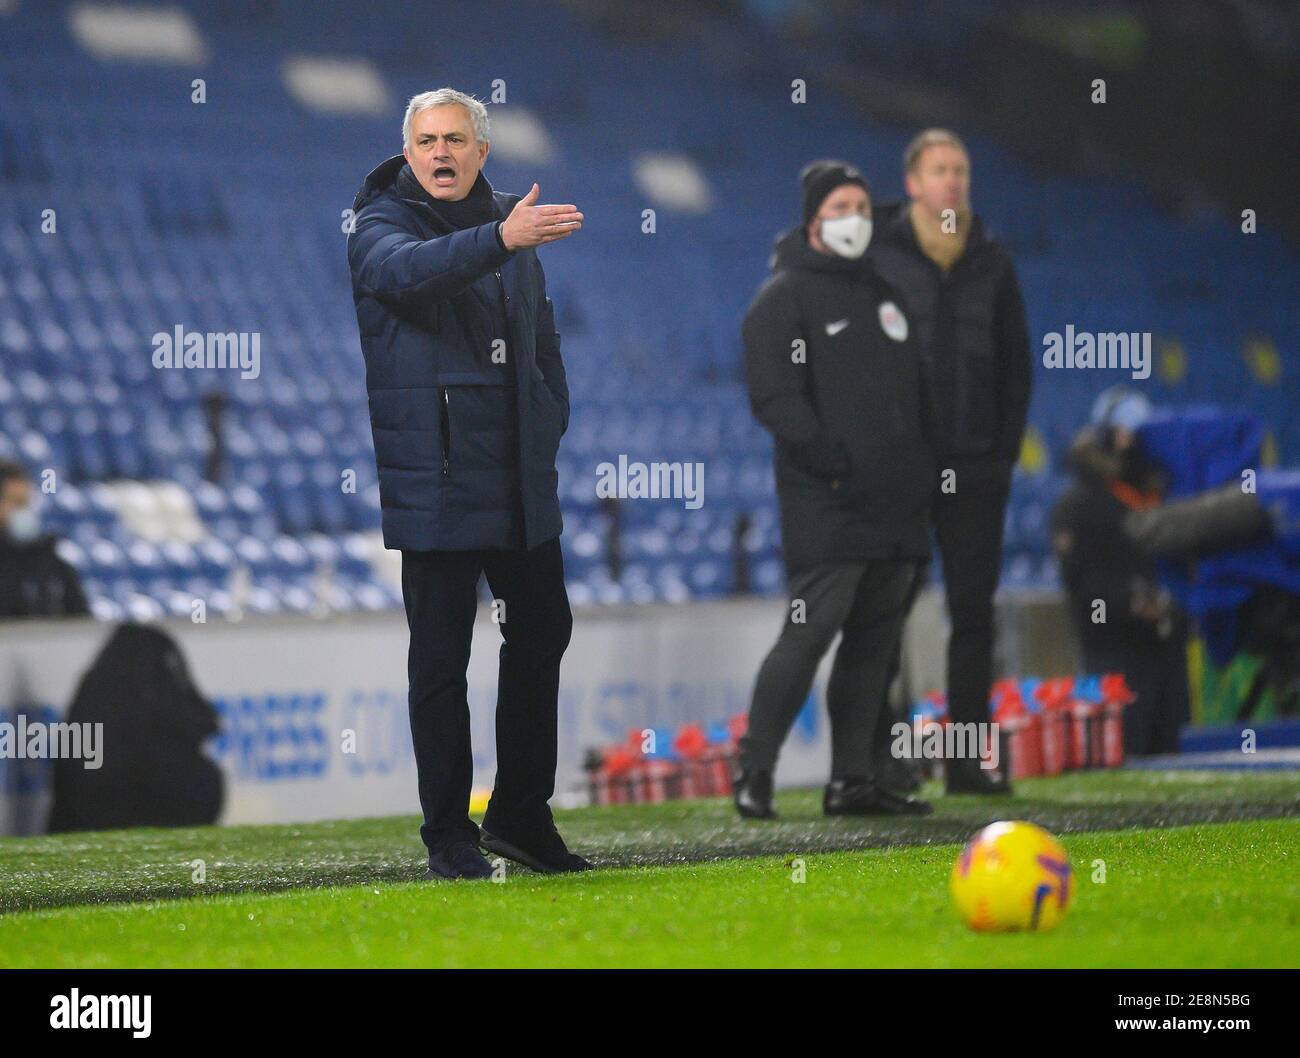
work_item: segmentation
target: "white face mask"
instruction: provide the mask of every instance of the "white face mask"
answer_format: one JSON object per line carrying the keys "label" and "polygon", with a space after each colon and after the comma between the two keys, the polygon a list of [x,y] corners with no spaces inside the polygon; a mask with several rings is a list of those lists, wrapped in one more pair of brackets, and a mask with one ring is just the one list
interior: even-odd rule
{"label": "white face mask", "polygon": [[820,239],[832,252],[844,258],[853,259],[859,258],[864,254],[871,239],[873,229],[872,220],[859,213],[851,213],[843,216],[821,220],[819,232]]}
{"label": "white face mask", "polygon": [[9,518],[7,528],[10,538],[15,542],[21,544],[29,543],[39,537],[41,528],[40,517],[36,510],[30,506],[24,506],[12,512]]}

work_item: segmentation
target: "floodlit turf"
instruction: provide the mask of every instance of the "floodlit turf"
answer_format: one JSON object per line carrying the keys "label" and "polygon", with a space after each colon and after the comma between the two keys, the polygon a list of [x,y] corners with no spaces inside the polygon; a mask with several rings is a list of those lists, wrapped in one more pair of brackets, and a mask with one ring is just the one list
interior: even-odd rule
{"label": "floodlit turf", "polygon": [[[1297,966],[1300,962],[1299,820],[1294,818],[1155,829],[1079,833],[1064,838],[1078,877],[1076,903],[1061,926],[1050,934],[980,936],[961,925],[948,903],[947,879],[957,845],[906,846],[803,856],[805,880],[797,883],[798,859],[775,857],[606,870],[583,876],[546,877],[508,871],[504,883],[391,883],[274,893],[252,893],[96,907],[69,907],[0,916],[0,965],[12,967],[545,966],[771,966],[1178,967]],[[1105,882],[1093,881],[1104,860]]]}
{"label": "floodlit turf", "polygon": [[[905,965],[1123,966],[1297,965],[1297,849],[1300,845],[1300,789],[1292,772],[1121,772],[1079,774],[1018,784],[1016,798],[935,798],[936,814],[923,818],[824,819],[816,791],[783,792],[777,822],[740,821],[726,799],[556,812],[563,834],[603,869],[587,876],[544,878],[512,866],[504,883],[425,883],[416,819],[408,816],[281,826],[137,830],[0,840],[0,966],[520,966]],[[1062,836],[1079,872],[1079,901],[1061,929],[1051,936],[983,937],[968,933],[949,908],[945,881],[961,840],[997,817],[1031,819]],[[1105,860],[1106,883],[1092,882],[1092,862]],[[794,882],[795,858],[805,861],[806,881]]]}
{"label": "floodlit turf", "polygon": [[[1027,818],[1058,834],[1124,827],[1159,826],[1300,815],[1300,785],[1294,772],[1119,772],[1084,773],[1019,783],[1016,798],[942,797],[930,786],[937,812],[926,818],[825,819],[820,812],[818,791],[789,791],[778,795],[779,821],[739,821],[728,799],[556,812],[557,820],[569,844],[601,866],[673,865],[721,858],[855,850],[896,845],[962,842],[979,827],[998,818]],[[213,894],[415,880],[424,872],[417,818],[401,816],[295,825],[133,830],[0,840],[0,912],[85,903],[109,903]],[[196,861],[203,861],[204,883],[193,882]]]}

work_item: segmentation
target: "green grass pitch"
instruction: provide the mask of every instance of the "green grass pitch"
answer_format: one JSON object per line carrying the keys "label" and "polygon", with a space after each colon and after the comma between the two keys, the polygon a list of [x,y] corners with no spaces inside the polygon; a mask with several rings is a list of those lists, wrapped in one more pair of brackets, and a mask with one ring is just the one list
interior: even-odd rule
{"label": "green grass pitch", "polygon": [[[1191,967],[1300,965],[1300,798],[1294,773],[1120,772],[1020,783],[1013,799],[936,798],[936,815],[920,819],[822,819],[814,791],[783,792],[778,823],[740,822],[725,800],[556,812],[563,833],[603,869],[581,876],[543,877],[510,865],[502,883],[421,882],[422,856],[412,816],[283,826],[150,830],[0,840],[0,967],[271,966],[852,966]],[[977,935],[960,924],[949,903],[946,880],[962,840],[995,818],[1029,818],[1060,834],[1076,868],[1077,900],[1059,930],[1041,935]],[[205,881],[191,880],[202,859]]]}

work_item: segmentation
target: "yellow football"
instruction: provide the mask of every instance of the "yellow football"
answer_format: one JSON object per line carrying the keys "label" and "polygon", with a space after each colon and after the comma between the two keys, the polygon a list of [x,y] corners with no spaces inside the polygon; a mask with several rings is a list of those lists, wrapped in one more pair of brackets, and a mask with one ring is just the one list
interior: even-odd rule
{"label": "yellow football", "polygon": [[969,841],[955,864],[950,877],[950,891],[961,918],[975,931],[1045,930],[1053,928],[1066,915],[1073,893],[1073,876],[1067,853],[1054,836],[1035,824],[1021,821],[998,821],[984,828]]}

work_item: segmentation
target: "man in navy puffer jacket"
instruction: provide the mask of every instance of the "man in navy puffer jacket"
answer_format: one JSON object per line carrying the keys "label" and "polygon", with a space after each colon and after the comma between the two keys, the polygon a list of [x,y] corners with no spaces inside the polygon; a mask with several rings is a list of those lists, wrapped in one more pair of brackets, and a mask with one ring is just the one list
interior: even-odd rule
{"label": "man in navy puffer jacket", "polygon": [[[486,878],[493,872],[478,846],[546,872],[580,870],[591,865],[568,851],[554,826],[548,802],[554,791],[559,666],[573,627],[562,568],[555,456],[569,417],[568,393],[553,313],[536,247],[571,235],[581,227],[582,215],[573,205],[536,205],[537,184],[523,198],[494,191],[481,171],[489,150],[487,109],[475,98],[446,87],[411,99],[403,124],[404,152],[375,168],[356,195],[348,255],[363,354],[379,480],[385,545],[402,552],[403,593],[411,639],[408,660],[409,706],[430,877]],[[496,722],[498,775],[481,831],[467,814],[473,772],[466,676],[480,573],[495,597],[502,636]]]}

